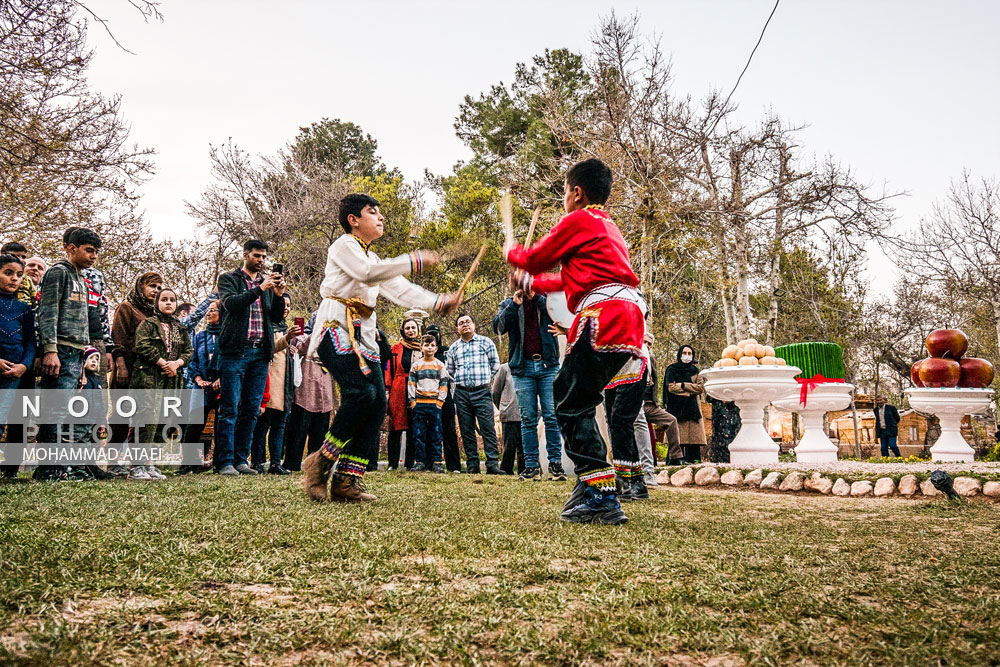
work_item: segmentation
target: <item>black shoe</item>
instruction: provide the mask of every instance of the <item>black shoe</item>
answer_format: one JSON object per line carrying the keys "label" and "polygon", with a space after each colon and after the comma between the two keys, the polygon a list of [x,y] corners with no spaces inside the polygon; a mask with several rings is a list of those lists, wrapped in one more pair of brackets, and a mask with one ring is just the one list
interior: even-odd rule
{"label": "black shoe", "polygon": [[[579,481],[569,501],[573,502],[575,497],[579,498],[579,502],[563,511],[560,516],[560,520],[573,523],[592,523],[614,525],[618,525],[626,523],[628,519],[614,493],[603,493]],[[580,490],[581,486],[586,487]]]}
{"label": "black shoe", "polygon": [[186,475],[191,474],[195,471],[193,470],[194,466],[187,465],[183,465],[178,468],[176,475]]}
{"label": "black shoe", "polygon": [[500,469],[498,465],[494,463],[495,464],[487,464],[486,469],[486,475],[503,475],[503,473]]}
{"label": "black shoe", "polygon": [[621,502],[630,502],[636,499],[632,492],[630,481],[616,474],[616,489],[617,499]]}
{"label": "black shoe", "polygon": [[422,463],[415,463],[410,470],[412,472],[426,472],[427,470],[426,466]]}
{"label": "black shoe", "polygon": [[279,475],[289,475],[292,473],[290,471],[281,466],[281,464],[276,463],[272,463],[269,467],[267,471],[268,474]]}
{"label": "black shoe", "polygon": [[524,480],[530,480],[537,481],[541,479],[541,471],[539,467],[535,466],[526,468],[520,476],[519,474],[519,479]]}
{"label": "black shoe", "polygon": [[96,478],[87,470],[86,466],[71,466],[68,471],[66,478],[72,481],[92,481]]}
{"label": "black shoe", "polygon": [[255,475],[259,474],[257,470],[244,463],[238,465],[234,466],[236,472],[242,475]]}
{"label": "black shoe", "polygon": [[88,464],[86,467],[95,480],[104,480],[112,478],[114,476],[99,467],[98,465]]}
{"label": "black shoe", "polygon": [[481,474],[481,469],[478,463],[474,465],[467,465],[466,470],[466,474]]}
{"label": "black shoe", "polygon": [[445,473],[445,468],[443,464],[439,463],[435,463],[432,468],[432,472],[435,473],[441,474]]}
{"label": "black shoe", "polygon": [[264,465],[262,464],[256,464],[252,466],[252,468],[258,474],[262,475],[266,474],[266,469]]}
{"label": "black shoe", "polygon": [[550,463],[549,468],[550,481],[566,481],[567,476],[561,464],[562,463]]}
{"label": "black shoe", "polygon": [[40,466],[35,469],[31,479],[41,482],[48,482],[63,481],[67,479],[67,475],[64,468],[57,466]]}
{"label": "black shoe", "polygon": [[647,485],[642,476],[632,478],[631,486],[630,490],[633,497],[635,500],[649,499],[649,494]]}

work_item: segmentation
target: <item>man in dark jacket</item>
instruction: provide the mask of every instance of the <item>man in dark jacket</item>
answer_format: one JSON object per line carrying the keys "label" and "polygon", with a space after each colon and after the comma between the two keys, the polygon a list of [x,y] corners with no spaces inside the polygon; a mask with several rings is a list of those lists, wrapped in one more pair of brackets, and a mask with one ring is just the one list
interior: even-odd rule
{"label": "man in dark jacket", "polygon": [[875,400],[876,438],[880,443],[882,457],[888,457],[890,448],[896,457],[901,457],[900,452],[896,444],[900,417],[897,407],[887,403],[885,396],[878,395]]}
{"label": "man in dark jacket", "polygon": [[244,245],[244,262],[241,268],[221,275],[217,281],[222,320],[218,341],[221,393],[216,430],[216,458],[217,472],[222,475],[257,474],[246,462],[250,452],[252,434],[258,416],[274,344],[273,323],[283,319],[285,286],[280,273],[262,274],[268,251],[267,244],[259,240],[249,240]]}
{"label": "man in dark jacket", "polygon": [[537,479],[541,478],[537,429],[540,402],[541,416],[545,425],[545,436],[550,479],[565,480],[566,476],[562,468],[562,447],[560,431],[555,412],[553,382],[559,370],[559,351],[557,338],[548,330],[553,323],[546,309],[546,296],[517,290],[512,297],[503,301],[493,322],[493,328],[497,334],[507,334],[510,353],[509,367],[517,397],[521,420],[521,438],[525,466],[521,479]]}

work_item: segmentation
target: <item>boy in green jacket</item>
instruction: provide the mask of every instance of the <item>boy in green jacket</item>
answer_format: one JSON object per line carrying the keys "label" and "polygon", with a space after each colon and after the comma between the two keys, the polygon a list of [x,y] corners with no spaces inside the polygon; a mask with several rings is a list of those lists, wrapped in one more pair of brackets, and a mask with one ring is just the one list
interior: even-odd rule
{"label": "boy in green jacket", "polygon": [[[99,235],[90,229],[76,228],[68,235],[65,247],[67,258],[56,263],[45,273],[41,286],[41,295],[37,313],[38,347],[42,355],[40,389],[76,390],[82,373],[84,350],[89,344],[88,289],[80,271],[95,265],[102,243]],[[64,423],[68,415],[57,411],[55,423],[42,424],[39,429],[38,443],[58,443],[60,426],[72,436],[72,428]],[[56,481],[66,478],[66,466],[38,466],[34,478],[43,481]]]}

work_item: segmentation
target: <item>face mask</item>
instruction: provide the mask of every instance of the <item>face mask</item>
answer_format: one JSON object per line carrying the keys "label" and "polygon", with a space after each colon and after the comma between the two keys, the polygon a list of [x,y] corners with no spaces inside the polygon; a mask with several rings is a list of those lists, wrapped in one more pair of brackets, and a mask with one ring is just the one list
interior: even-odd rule
{"label": "face mask", "polygon": [[681,361],[684,363],[691,363],[693,359],[693,356],[689,354],[682,354],[681,357]]}

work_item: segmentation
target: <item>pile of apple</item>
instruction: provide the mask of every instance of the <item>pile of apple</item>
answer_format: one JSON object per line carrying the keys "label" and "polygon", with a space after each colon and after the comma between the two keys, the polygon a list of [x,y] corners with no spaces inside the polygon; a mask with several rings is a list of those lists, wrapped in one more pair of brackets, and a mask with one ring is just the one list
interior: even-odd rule
{"label": "pile of apple", "polygon": [[786,360],[775,357],[775,351],[773,347],[759,344],[755,339],[751,338],[739,342],[735,345],[730,345],[725,348],[722,354],[722,358],[713,364],[715,368],[743,366],[786,366]]}
{"label": "pile of apple", "polygon": [[965,333],[954,329],[942,329],[931,332],[926,340],[926,347],[931,357],[915,362],[911,368],[911,378],[916,386],[930,388],[986,388],[993,382],[995,372],[993,364],[986,360],[977,358],[962,358],[968,348],[969,341]]}

